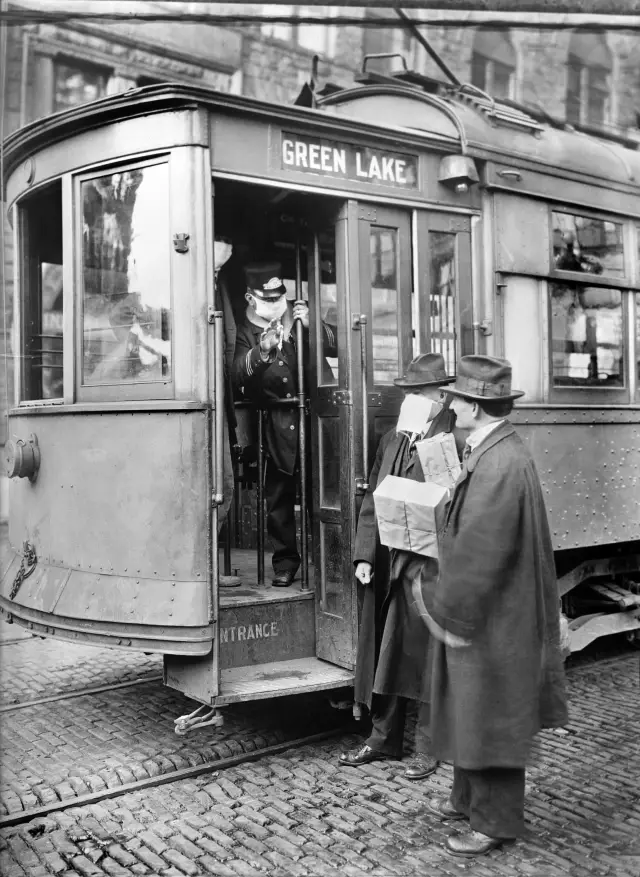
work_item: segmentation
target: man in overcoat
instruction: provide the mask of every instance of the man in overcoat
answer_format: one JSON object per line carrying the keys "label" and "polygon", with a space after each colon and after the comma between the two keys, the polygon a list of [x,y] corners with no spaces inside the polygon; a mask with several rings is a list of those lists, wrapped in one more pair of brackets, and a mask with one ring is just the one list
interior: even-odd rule
{"label": "man in overcoat", "polygon": [[[265,440],[267,455],[265,485],[267,532],[273,547],[273,585],[279,587],[291,586],[300,564],[296,533],[295,506],[299,452],[299,416],[295,398],[298,387],[298,356],[308,359],[309,308],[305,302],[288,303],[279,262],[249,264],[245,269],[247,288],[245,295],[247,303],[245,319],[238,324],[233,367],[233,382],[238,398],[250,400],[267,408],[265,419]],[[333,328],[322,323],[324,356],[337,356],[336,337]],[[296,347],[295,322],[300,319],[304,334],[304,351],[298,351]]]}
{"label": "man in overcoat", "polygon": [[477,355],[461,357],[455,383],[446,389],[460,429],[470,430],[463,456],[463,468],[454,491],[439,544],[440,573],[435,585],[429,574],[414,592],[432,634],[430,686],[432,750],[436,758],[454,763],[451,796],[430,801],[430,809],[442,819],[469,819],[469,829],[446,839],[447,848],[453,854],[468,857],[480,855],[519,835],[523,831],[525,767],[534,736],[541,728],[561,726],[567,719],[563,669],[559,645],[559,606],[552,545],[542,491],[533,459],[507,418],[521,392],[511,390],[511,365],[505,360]]}
{"label": "man in overcoat", "polygon": [[455,379],[446,375],[443,356],[431,353],[418,356],[410,364],[405,375],[393,382],[406,393],[397,426],[384,435],[380,442],[359,516],[354,553],[355,575],[365,587],[358,643],[354,697],[355,702],[369,707],[373,725],[372,733],[361,748],[340,754],[340,764],[356,766],[384,758],[402,756],[407,700],[418,701],[414,759],[405,770],[405,777],[414,780],[423,779],[436,769],[437,763],[429,753],[428,723],[429,719],[428,689],[423,678],[426,669],[428,638],[424,624],[413,606],[412,581],[424,566],[433,577],[437,574],[437,561],[408,551],[385,548],[380,542],[372,493],[388,474],[423,481],[424,477],[415,446],[417,440],[453,430],[455,418],[441,389]]}

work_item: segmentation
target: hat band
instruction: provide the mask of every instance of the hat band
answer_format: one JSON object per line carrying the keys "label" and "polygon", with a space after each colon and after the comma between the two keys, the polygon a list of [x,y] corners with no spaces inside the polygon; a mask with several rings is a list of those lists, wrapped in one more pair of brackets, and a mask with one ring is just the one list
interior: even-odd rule
{"label": "hat band", "polygon": [[453,388],[461,392],[467,392],[478,396],[499,398],[511,394],[511,382],[487,382],[471,377],[458,375]]}
{"label": "hat band", "polygon": [[438,381],[446,381],[448,377],[443,370],[441,373],[427,372],[421,374],[419,373],[407,373],[403,376],[403,380],[407,382],[418,383],[434,383]]}

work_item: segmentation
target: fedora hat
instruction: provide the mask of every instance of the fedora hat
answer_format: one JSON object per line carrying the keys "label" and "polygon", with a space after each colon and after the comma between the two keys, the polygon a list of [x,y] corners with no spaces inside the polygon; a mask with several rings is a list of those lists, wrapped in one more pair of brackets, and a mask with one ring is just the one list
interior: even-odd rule
{"label": "fedora hat", "polygon": [[458,364],[458,369],[454,385],[445,389],[448,394],[479,402],[486,401],[504,401],[516,399],[524,395],[524,391],[512,390],[511,386],[512,374],[512,368],[510,362],[504,359],[482,355],[468,355],[461,358]]}
{"label": "fedora hat", "polygon": [[247,287],[256,297],[266,301],[276,300],[286,293],[286,288],[282,280],[281,264],[277,262],[263,262],[247,265],[244,270]]}
{"label": "fedora hat", "polygon": [[420,354],[412,360],[403,376],[393,380],[397,387],[415,387],[438,386],[452,382],[456,378],[447,376],[443,356],[437,353]]}

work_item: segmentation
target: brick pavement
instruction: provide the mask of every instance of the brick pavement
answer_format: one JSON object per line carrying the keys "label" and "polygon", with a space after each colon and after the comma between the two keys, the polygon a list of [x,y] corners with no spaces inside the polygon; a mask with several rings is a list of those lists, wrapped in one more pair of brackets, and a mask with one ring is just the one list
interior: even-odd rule
{"label": "brick pavement", "polygon": [[36,808],[61,800],[66,800],[197,765],[249,752],[337,726],[345,716],[326,707],[326,697],[295,699],[296,709],[288,709],[291,698],[268,703],[242,704],[224,709],[225,725],[218,732],[209,727],[180,738],[174,732],[174,718],[193,710],[196,704],[179,693],[163,686],[162,681],[144,682],[145,678],[162,670],[160,657],[33,638],[3,648],[0,677],[5,703],[27,702],[46,695],[141,679],[140,685],[46,703],[38,703],[0,714],[0,736],[2,747],[0,786],[0,816]]}
{"label": "brick pavement", "polygon": [[0,705],[13,704],[91,687],[97,687],[152,676],[162,675],[162,656],[157,654],[145,655],[141,653],[69,643],[51,638],[43,639],[31,636],[16,624],[10,625],[3,623],[0,633],[5,639],[0,656]]}
{"label": "brick pavement", "polygon": [[[570,675],[571,720],[566,732],[545,732],[539,736],[528,778],[527,835],[516,844],[474,862],[452,859],[442,848],[443,838],[455,828],[436,820],[426,811],[425,800],[432,794],[448,790],[452,769],[444,765],[424,783],[411,783],[402,778],[402,764],[392,760],[352,770],[339,767],[335,758],[342,747],[357,745],[359,738],[351,735],[184,781],[126,795],[91,806],[77,807],[0,832],[0,872],[7,877],[129,875],[185,875],[216,874],[231,877],[308,877],[336,875],[382,877],[401,875],[470,875],[474,877],[585,877],[589,875],[636,877],[640,874],[640,742],[637,731],[640,720],[640,689],[638,655],[631,653],[601,664],[588,665]],[[102,758],[110,758],[119,738],[109,732],[111,718],[102,721]],[[278,712],[281,717],[303,706],[294,699]]]}

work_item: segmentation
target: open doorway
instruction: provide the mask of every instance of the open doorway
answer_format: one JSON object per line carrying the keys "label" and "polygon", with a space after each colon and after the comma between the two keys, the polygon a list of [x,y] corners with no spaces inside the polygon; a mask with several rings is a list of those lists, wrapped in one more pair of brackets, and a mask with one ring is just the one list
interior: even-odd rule
{"label": "open doorway", "polygon": [[[319,453],[311,434],[311,414],[318,385],[338,385],[338,353],[336,261],[336,220],[343,202],[335,198],[225,180],[214,180],[214,228],[216,238],[232,245],[232,254],[217,274],[217,293],[225,318],[227,408],[234,486],[233,499],[225,497],[220,560],[221,572],[232,587],[219,589],[221,605],[241,599],[290,599],[314,592],[320,551],[314,541],[312,521],[318,493]],[[249,350],[248,336],[259,341],[260,331],[251,321],[256,318],[245,296],[247,289],[245,267],[260,264],[275,264],[285,288],[289,314],[297,298],[309,304],[309,318],[303,332],[303,388],[306,415],[301,419],[298,402],[300,391],[298,375],[291,372],[284,345],[277,358],[283,383],[280,392],[275,391],[272,379],[269,393],[261,393],[259,381],[242,382],[243,360]],[[289,588],[271,587],[286,545],[291,549],[291,527],[300,565]],[[305,432],[303,464],[299,453],[293,466],[291,456],[274,464],[274,444],[290,449],[301,429]],[[335,474],[324,472],[324,480],[339,485],[340,460],[328,455]],[[299,338],[294,324],[287,339],[297,349]],[[292,568],[297,564],[290,550],[287,556]],[[286,508],[289,494],[292,520]]]}

